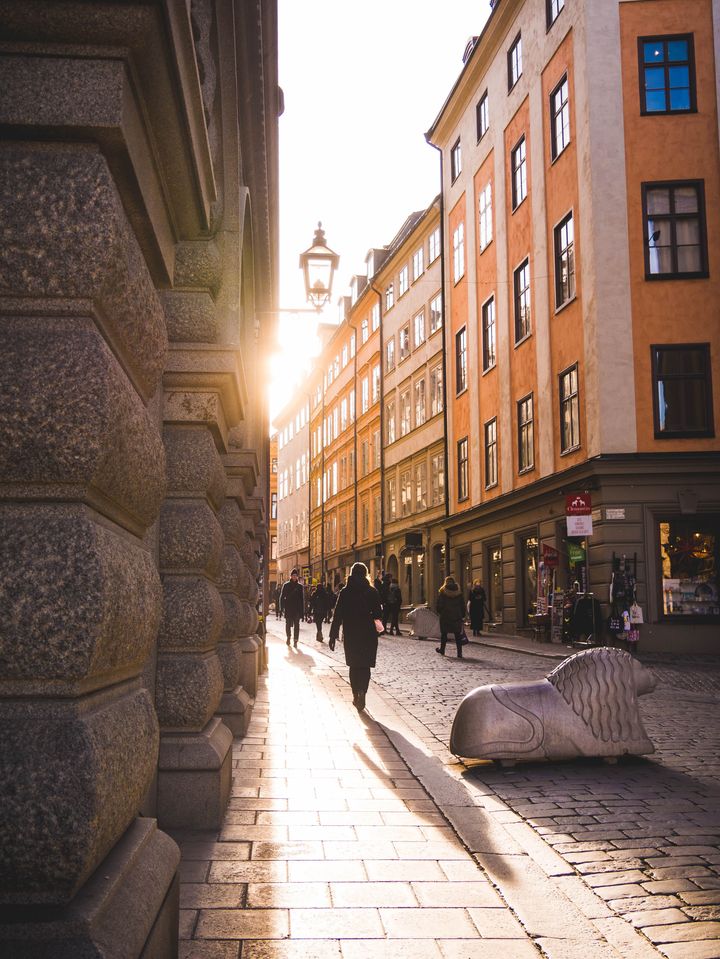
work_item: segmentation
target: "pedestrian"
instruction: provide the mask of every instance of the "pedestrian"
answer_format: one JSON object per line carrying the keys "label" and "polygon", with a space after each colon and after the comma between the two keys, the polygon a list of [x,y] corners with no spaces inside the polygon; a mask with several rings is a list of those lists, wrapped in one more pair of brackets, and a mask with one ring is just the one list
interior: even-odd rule
{"label": "pedestrian", "polygon": [[304,588],[299,582],[299,572],[297,568],[292,568],[290,579],[284,583],[280,595],[280,608],[285,617],[286,643],[290,647],[291,635],[291,629],[293,632],[294,647],[297,647],[299,638],[300,620],[304,615],[305,609]]}
{"label": "pedestrian", "polygon": [[350,668],[350,683],[353,694],[353,704],[360,713],[365,709],[365,699],[370,680],[371,668],[375,666],[378,643],[378,630],[375,620],[381,625],[381,607],[379,595],[370,582],[368,570],[364,563],[354,563],[345,586],[338,597],[330,630],[329,647],[333,651],[342,625],[344,640],[345,661]]}
{"label": "pedestrian", "polygon": [[462,658],[462,643],[464,628],[464,605],[462,591],[452,576],[447,576],[439,591],[436,606],[440,621],[440,630],[441,634],[440,645],[435,651],[445,656],[445,651],[448,633],[453,633],[455,638],[458,659]]}
{"label": "pedestrian", "polygon": [[324,642],[322,630],[322,625],[331,606],[331,602],[329,592],[321,581],[313,593],[310,600],[310,606],[314,623],[316,627],[316,641],[322,643]]}
{"label": "pedestrian", "polygon": [[280,619],[281,617],[280,597],[281,591],[281,587],[277,586],[274,591],[274,601],[275,605],[276,619]]}
{"label": "pedestrian", "polygon": [[490,612],[487,606],[487,600],[486,593],[480,581],[475,579],[469,593],[468,602],[468,611],[470,619],[471,628],[474,636],[479,636],[483,629],[486,608],[490,617]]}
{"label": "pedestrian", "polygon": [[387,599],[385,609],[385,619],[386,629],[389,622],[388,634],[392,635],[394,630],[396,635],[400,635],[399,624],[399,616],[401,611],[402,601],[402,593],[397,579],[391,576],[391,581],[387,591]]}

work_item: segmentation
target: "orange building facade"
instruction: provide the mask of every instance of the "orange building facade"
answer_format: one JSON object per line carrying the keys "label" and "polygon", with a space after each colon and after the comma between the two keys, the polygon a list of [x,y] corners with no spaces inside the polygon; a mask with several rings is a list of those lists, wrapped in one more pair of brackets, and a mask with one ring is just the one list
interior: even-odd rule
{"label": "orange building facade", "polygon": [[[483,32],[468,49],[461,74],[427,137],[442,153],[448,472],[447,566],[467,589],[474,578],[485,582],[494,619],[507,631],[535,627],[549,600],[542,557],[558,560],[554,586],[592,594],[601,603],[593,625],[596,638],[611,641],[605,621],[626,599],[611,595],[613,572],[633,576],[636,601],[643,613],[639,648],[696,652],[716,651],[720,629],[720,447],[716,426],[720,421],[720,173],[716,52],[720,42],[710,0],[622,0],[601,4],[586,0],[507,0],[495,5]],[[567,525],[566,502],[580,493],[591,511],[579,534]]]}

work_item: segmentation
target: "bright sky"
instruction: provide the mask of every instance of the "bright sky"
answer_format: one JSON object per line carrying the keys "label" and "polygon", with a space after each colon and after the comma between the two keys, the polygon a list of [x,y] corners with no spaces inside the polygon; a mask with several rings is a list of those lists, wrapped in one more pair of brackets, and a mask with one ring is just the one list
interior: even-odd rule
{"label": "bright sky", "polygon": [[[364,260],[368,249],[388,244],[411,212],[425,209],[439,191],[439,155],[424,139],[424,133],[433,123],[462,68],[462,55],[469,37],[480,33],[490,11],[489,0],[279,0],[279,75],[285,98],[285,111],[280,120],[280,307],[306,307],[299,253],[310,246],[318,219],[322,221],[327,243],[341,257],[333,288],[333,302],[321,315],[325,322],[338,322],[337,298],[348,291],[351,276],[365,273]],[[280,350],[272,362],[271,417],[285,406],[317,346],[314,315],[280,317]]]}

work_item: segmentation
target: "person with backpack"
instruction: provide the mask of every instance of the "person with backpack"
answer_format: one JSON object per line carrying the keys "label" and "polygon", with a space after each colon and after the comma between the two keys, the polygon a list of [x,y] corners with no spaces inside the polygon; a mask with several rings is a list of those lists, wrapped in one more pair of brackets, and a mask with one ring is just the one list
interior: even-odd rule
{"label": "person with backpack", "polygon": [[444,656],[448,634],[452,633],[455,638],[458,659],[463,658],[462,653],[464,626],[464,616],[465,612],[462,591],[452,576],[447,576],[439,592],[436,605],[436,610],[439,616],[441,637],[440,646],[435,651]]}
{"label": "person with backpack", "polygon": [[367,566],[358,562],[353,565],[346,584],[339,593],[330,630],[329,647],[333,652],[342,627],[343,631],[345,660],[350,669],[350,683],[353,695],[353,704],[359,712],[363,712],[372,668],[375,667],[378,644],[378,624],[382,630],[380,597],[370,581]]}

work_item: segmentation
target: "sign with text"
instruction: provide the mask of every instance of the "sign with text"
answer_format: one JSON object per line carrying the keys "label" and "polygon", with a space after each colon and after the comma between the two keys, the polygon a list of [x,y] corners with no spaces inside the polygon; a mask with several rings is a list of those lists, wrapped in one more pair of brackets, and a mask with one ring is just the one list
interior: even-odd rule
{"label": "sign with text", "polygon": [[591,495],[588,493],[573,493],[566,496],[566,507],[565,511],[567,516],[572,516],[591,515],[592,509]]}
{"label": "sign with text", "polygon": [[567,529],[567,535],[571,537],[584,537],[592,535],[593,529],[592,515],[569,515],[566,517]]}

